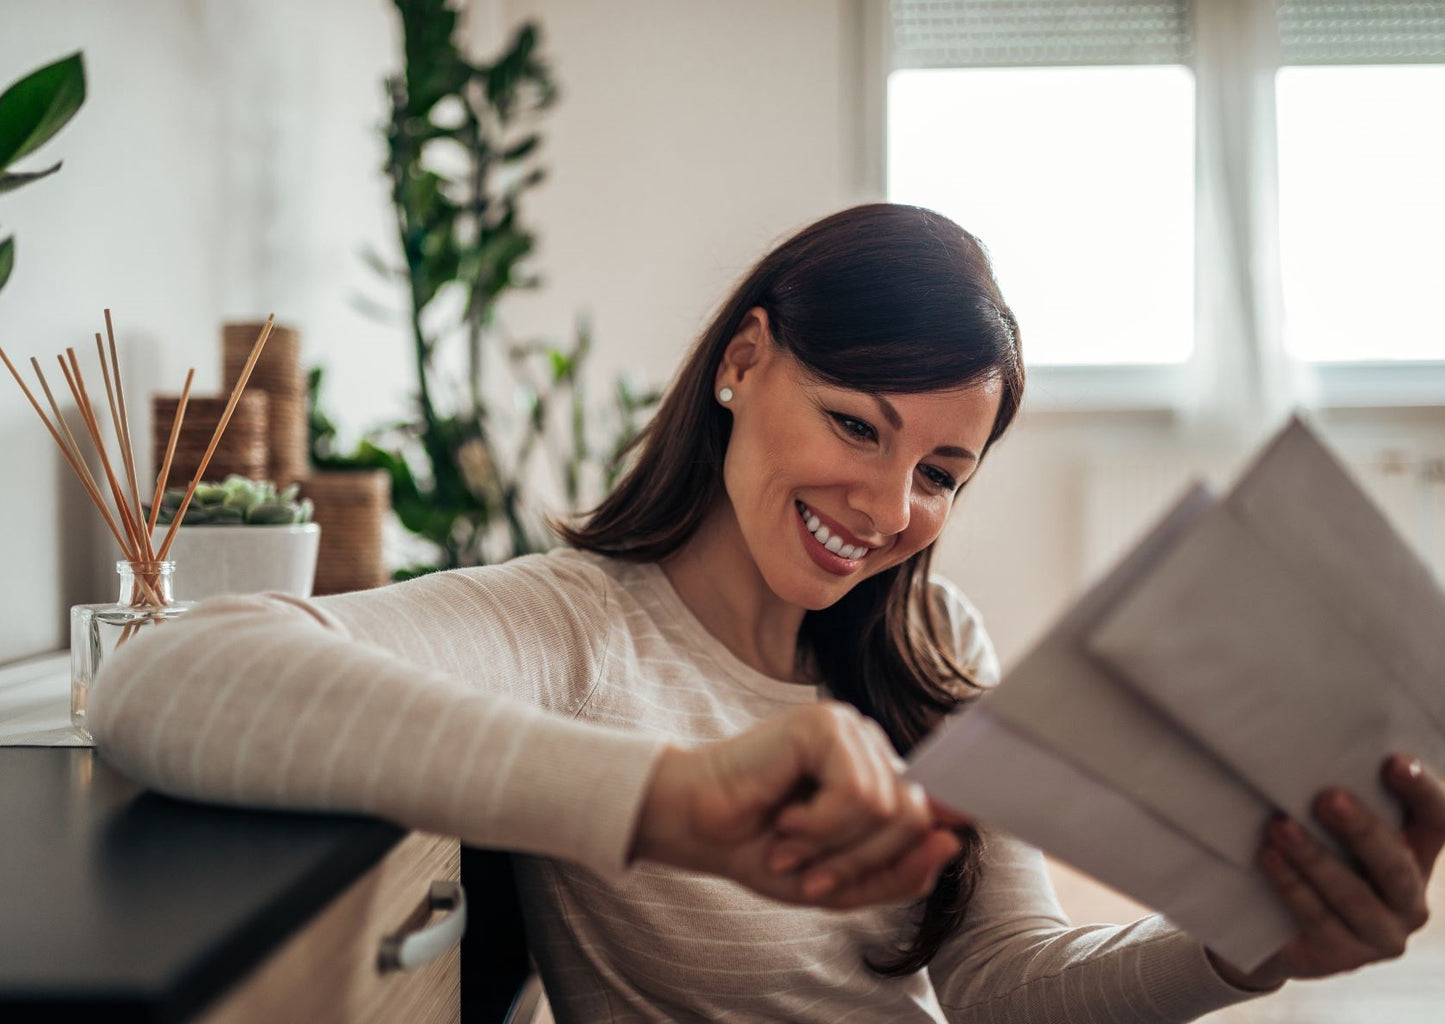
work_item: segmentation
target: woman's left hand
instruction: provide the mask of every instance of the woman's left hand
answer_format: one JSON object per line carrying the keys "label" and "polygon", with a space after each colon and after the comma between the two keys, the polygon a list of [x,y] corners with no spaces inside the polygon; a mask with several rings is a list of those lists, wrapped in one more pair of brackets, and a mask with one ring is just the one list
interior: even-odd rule
{"label": "woman's left hand", "polygon": [[1292,820],[1273,821],[1259,863],[1300,925],[1300,931],[1282,950],[1256,970],[1245,975],[1211,953],[1215,967],[1226,980],[1242,988],[1268,990],[1291,978],[1314,978],[1343,972],[1403,954],[1407,938],[1427,921],[1426,890],[1431,871],[1445,841],[1445,787],[1415,759],[1397,754],[1384,764],[1383,779],[1405,806],[1404,826],[1397,832],[1340,788],[1323,791],[1315,802],[1315,814],[1359,864],[1353,869]]}

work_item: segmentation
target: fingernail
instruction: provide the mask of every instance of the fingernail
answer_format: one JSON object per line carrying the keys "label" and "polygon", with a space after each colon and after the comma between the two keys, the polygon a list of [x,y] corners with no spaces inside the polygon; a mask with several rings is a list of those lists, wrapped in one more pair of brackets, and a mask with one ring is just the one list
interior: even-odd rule
{"label": "fingernail", "polygon": [[1423,766],[1420,760],[1412,757],[1408,759],[1404,766],[1404,772],[1413,780],[1418,780],[1423,774]]}
{"label": "fingernail", "polygon": [[1347,822],[1354,818],[1359,811],[1359,805],[1349,793],[1341,790],[1329,793],[1326,798],[1325,807],[1329,813],[1338,820]]}
{"label": "fingernail", "polygon": [[783,850],[773,855],[769,862],[770,870],[776,874],[782,874],[792,871],[802,862],[802,855],[794,851]]}
{"label": "fingernail", "polygon": [[836,876],[828,872],[823,872],[806,877],[803,884],[803,893],[806,898],[815,899],[822,897],[834,889],[838,882]]}
{"label": "fingernail", "polygon": [[1289,847],[1300,847],[1304,845],[1306,840],[1304,831],[1299,824],[1292,819],[1278,819],[1273,826],[1276,837],[1280,842]]}

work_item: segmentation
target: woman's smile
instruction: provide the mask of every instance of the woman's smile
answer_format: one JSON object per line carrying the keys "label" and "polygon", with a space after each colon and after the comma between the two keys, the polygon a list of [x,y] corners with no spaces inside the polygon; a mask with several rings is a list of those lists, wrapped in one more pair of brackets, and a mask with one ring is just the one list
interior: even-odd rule
{"label": "woman's smile", "polygon": [[831,519],[813,510],[801,501],[795,501],[804,548],[820,568],[840,576],[847,575],[855,571],[873,548],[854,537]]}

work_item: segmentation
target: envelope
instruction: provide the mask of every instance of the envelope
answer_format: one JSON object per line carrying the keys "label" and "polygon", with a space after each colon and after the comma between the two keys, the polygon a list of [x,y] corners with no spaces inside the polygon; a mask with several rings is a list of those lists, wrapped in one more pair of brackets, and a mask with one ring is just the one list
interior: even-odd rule
{"label": "envelope", "polygon": [[1242,776],[1088,654],[1086,642],[1090,632],[1215,503],[1208,490],[1196,484],[1104,579],[1072,606],[986,699],[989,713],[1123,793],[1174,827],[1238,866],[1249,869],[1258,853],[1263,827],[1275,810],[1272,804]]}
{"label": "envelope", "polygon": [[1104,670],[1117,677],[1328,844],[1333,842],[1312,816],[1311,802],[1326,785],[1344,784],[1382,818],[1399,823],[1401,808],[1379,779],[1383,760],[1395,750],[1415,753],[1437,768],[1445,762],[1445,598],[1429,571],[1307,428],[1296,420],[1280,435],[1228,497],[1201,514],[1185,536],[1158,557],[1134,587],[1111,606],[1089,633],[1085,645]]}
{"label": "envelope", "polygon": [[1000,828],[1052,854],[1135,899],[1157,909],[1226,960],[1245,971],[1253,970],[1291,939],[1297,928],[1261,874],[1230,862],[1157,818],[1141,805],[994,717],[985,703],[954,716],[919,746],[907,772],[937,799],[991,827]]}

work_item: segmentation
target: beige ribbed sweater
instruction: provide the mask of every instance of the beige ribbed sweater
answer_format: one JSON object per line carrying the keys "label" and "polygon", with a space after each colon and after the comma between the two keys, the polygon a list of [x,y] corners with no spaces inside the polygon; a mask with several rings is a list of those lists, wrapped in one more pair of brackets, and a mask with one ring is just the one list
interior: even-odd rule
{"label": "beige ribbed sweater", "polygon": [[[532,946],[558,1021],[781,1021],[1182,1022],[1247,996],[1220,981],[1197,944],[1155,916],[1124,927],[1070,927],[1056,903],[1037,852],[1003,836],[990,836],[984,875],[963,929],[924,972],[899,980],[877,978],[863,965],[864,954],[909,934],[907,906],[842,913],[801,909],[769,902],[730,882],[649,864],[627,867],[626,854],[650,771],[665,741],[688,744],[730,736],[786,707],[818,699],[815,689],[766,677],[740,662],[691,615],[659,568],[559,550],[497,566],[435,575],[380,590],[309,601],[276,597],[219,599],[119,650],[94,689],[89,714],[100,752],[125,772],[167,793],[225,803],[366,812],[482,845],[521,851],[519,878]],[[955,589],[940,585],[960,652],[984,679],[998,670],[977,616]]]}

